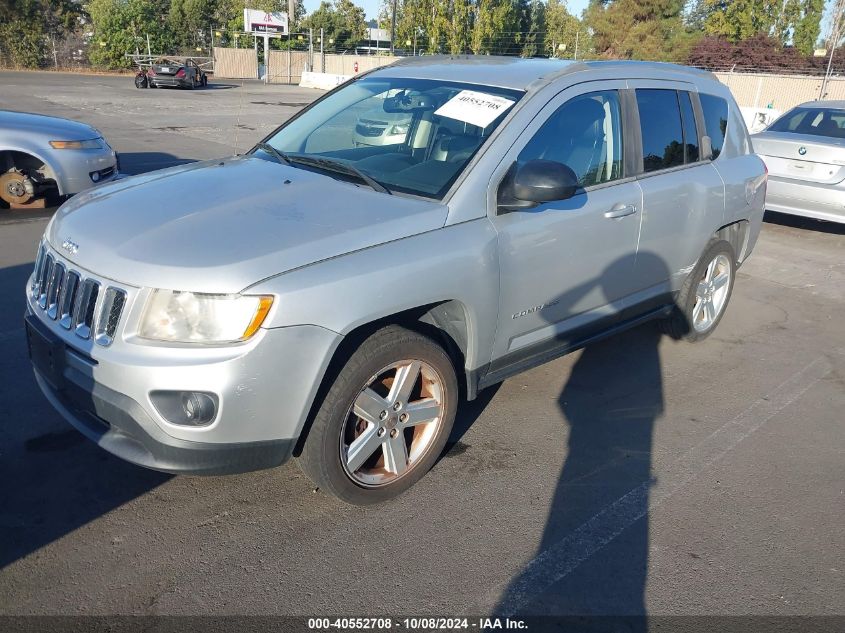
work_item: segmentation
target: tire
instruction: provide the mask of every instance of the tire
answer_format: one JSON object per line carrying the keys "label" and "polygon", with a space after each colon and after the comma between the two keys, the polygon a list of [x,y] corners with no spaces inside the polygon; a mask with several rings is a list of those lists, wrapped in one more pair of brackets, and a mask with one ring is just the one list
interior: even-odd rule
{"label": "tire", "polygon": [[731,296],[736,274],[736,256],[733,248],[727,241],[719,240],[710,243],[682,287],[672,314],[661,322],[663,331],[673,338],[694,342],[706,339],[717,327],[726,310]]}
{"label": "tire", "polygon": [[407,490],[430,470],[442,452],[453,426],[458,400],[458,382],[452,362],[442,347],[428,337],[398,326],[387,326],[371,335],[351,355],[340,370],[320,404],[298,461],[301,468],[318,487],[350,504],[367,505],[384,502]]}
{"label": "tire", "polygon": [[201,81],[202,88],[203,87],[207,87],[208,82],[207,77],[207,75],[203,75]]}
{"label": "tire", "polygon": [[143,89],[148,87],[148,81],[146,75],[140,73],[135,75],[135,87],[139,89]]}

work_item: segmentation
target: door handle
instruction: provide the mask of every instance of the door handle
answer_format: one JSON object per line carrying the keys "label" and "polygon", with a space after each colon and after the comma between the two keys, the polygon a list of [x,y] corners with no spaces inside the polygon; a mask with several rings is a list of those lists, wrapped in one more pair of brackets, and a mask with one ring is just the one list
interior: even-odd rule
{"label": "door handle", "polygon": [[611,208],[611,209],[604,213],[604,217],[611,219],[616,219],[637,213],[637,206],[634,204],[626,204],[618,203]]}

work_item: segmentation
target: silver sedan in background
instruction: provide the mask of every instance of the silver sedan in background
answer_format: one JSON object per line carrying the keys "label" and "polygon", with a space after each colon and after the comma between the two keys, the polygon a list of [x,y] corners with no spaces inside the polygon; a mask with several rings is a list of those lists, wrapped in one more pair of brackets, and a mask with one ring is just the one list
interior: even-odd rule
{"label": "silver sedan in background", "polygon": [[767,210],[834,222],[845,223],[845,101],[817,101],[802,104],[787,112],[764,131],[752,136],[755,151],[764,160],[769,173],[766,206]]}
{"label": "silver sedan in background", "polygon": [[118,173],[118,157],[97,129],[82,123],[61,118],[18,112],[0,110],[0,200],[10,205],[23,205],[42,195],[54,192],[61,196],[72,195],[99,183],[114,179]]}

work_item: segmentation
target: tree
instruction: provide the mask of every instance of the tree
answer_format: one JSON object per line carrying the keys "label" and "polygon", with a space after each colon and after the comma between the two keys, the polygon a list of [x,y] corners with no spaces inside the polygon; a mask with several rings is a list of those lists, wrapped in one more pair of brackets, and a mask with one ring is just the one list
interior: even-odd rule
{"label": "tree", "polygon": [[759,35],[771,36],[785,46],[792,44],[804,55],[811,54],[819,35],[822,16],[824,9],[824,0],[781,0],[773,2],[769,0],[698,0],[691,14],[699,23],[706,35],[721,37],[733,42],[749,39]]}
{"label": "tree", "polygon": [[470,0],[450,0],[445,12],[441,16],[444,20],[444,28],[446,35],[446,47],[449,52],[453,54],[459,54],[465,52],[469,45],[469,31],[468,27],[470,23],[471,9]]}
{"label": "tree", "polygon": [[[762,34],[737,42],[731,42],[725,38],[709,37],[702,38],[692,49],[686,61],[688,64],[714,70],[722,70],[726,69],[784,71],[796,73],[811,71],[823,71],[827,62],[827,58],[804,55],[795,47],[785,47],[775,38]],[[839,72],[845,71],[845,59],[834,57],[834,71]]]}
{"label": "tree", "polygon": [[30,67],[37,67],[43,64],[58,43],[65,39],[67,35],[77,29],[84,14],[81,5],[71,0],[3,0],[0,4],[0,56],[15,66]]}
{"label": "tree", "polygon": [[473,23],[470,48],[474,54],[489,54],[493,52],[501,52],[501,48],[508,46],[512,38],[508,38],[505,31],[514,24],[515,6],[510,0],[477,0],[473,12]]}
{"label": "tree", "polygon": [[322,27],[325,38],[335,42],[335,46],[343,48],[353,46],[366,37],[366,26],[364,10],[349,0],[338,0],[337,4],[323,0],[317,10],[303,20],[303,28],[311,28],[318,32]]}
{"label": "tree", "polygon": [[586,24],[592,31],[593,48],[602,57],[667,61],[678,61],[684,59],[697,38],[696,34],[686,30],[682,17],[684,0],[593,0],[585,13]]}
{"label": "tree", "polygon": [[528,32],[525,38],[521,54],[524,57],[532,57],[538,54],[540,50],[544,47],[544,33],[546,29],[545,12],[545,4],[540,0],[531,0],[528,13]]}
{"label": "tree", "polygon": [[173,34],[175,42],[183,48],[192,48],[200,43],[205,48],[209,43],[211,30],[220,24],[220,8],[217,0],[170,0],[168,19],[170,29]]}
{"label": "tree", "polygon": [[125,55],[143,50],[146,46],[146,36],[149,36],[151,49],[157,51],[168,51],[173,48],[174,39],[168,19],[169,11],[169,0],[91,0],[88,9],[93,26],[93,37],[89,52],[89,59],[93,65],[111,68],[127,68],[131,62]]}
{"label": "tree", "polygon": [[574,50],[576,35],[581,29],[580,21],[570,13],[565,0],[548,0],[545,13],[546,30],[545,43],[546,53],[551,57],[563,57],[567,52],[570,56]]}
{"label": "tree", "polygon": [[823,16],[825,5],[824,0],[804,0],[802,9],[802,13],[795,23],[792,38],[794,47],[800,51],[803,55],[811,55],[816,46],[821,30],[821,21]]}

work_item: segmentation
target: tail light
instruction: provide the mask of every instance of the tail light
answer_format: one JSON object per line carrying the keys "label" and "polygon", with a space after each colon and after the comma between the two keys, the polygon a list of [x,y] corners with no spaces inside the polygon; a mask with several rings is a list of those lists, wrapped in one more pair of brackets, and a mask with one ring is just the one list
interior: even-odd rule
{"label": "tail light", "polygon": [[153,68],[151,66],[147,73],[148,76],[156,76],[156,74]]}
{"label": "tail light", "polygon": [[180,68],[177,72],[175,76],[179,78],[181,78],[185,77],[186,73],[184,68]]}

